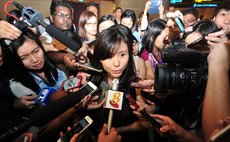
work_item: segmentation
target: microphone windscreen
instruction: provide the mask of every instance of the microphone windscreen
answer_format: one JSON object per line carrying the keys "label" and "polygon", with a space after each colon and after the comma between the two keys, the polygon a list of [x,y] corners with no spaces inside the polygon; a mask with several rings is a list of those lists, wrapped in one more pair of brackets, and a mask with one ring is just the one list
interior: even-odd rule
{"label": "microphone windscreen", "polygon": [[56,27],[55,26],[50,24],[50,26],[49,24],[46,28],[46,32],[48,33],[57,40],[72,50],[76,52],[81,48],[81,45],[66,35],[60,30]]}
{"label": "microphone windscreen", "polygon": [[87,94],[82,94],[77,92],[75,93],[69,94],[66,96],[62,98],[48,104],[49,105],[42,106],[38,109],[31,113],[30,117],[30,121],[32,121],[34,126],[38,126],[38,127],[42,126],[46,124],[57,117],[61,114],[68,110],[70,108],[74,106],[82,100]]}

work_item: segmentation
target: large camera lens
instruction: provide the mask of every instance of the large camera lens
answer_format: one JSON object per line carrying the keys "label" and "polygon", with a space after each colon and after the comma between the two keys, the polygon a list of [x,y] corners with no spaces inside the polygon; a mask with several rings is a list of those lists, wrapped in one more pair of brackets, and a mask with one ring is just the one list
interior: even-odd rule
{"label": "large camera lens", "polygon": [[197,83],[197,72],[195,69],[191,69],[180,67],[176,67],[174,66],[172,67],[160,64],[157,64],[155,71],[155,88],[156,92],[167,92],[169,88],[170,89],[187,89]]}

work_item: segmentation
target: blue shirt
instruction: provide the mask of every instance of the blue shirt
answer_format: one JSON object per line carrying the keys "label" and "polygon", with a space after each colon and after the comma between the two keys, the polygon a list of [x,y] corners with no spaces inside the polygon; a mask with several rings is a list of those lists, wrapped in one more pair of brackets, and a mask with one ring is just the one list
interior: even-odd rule
{"label": "blue shirt", "polygon": [[[41,89],[47,87],[49,87],[55,90],[58,90],[61,86],[63,81],[67,79],[66,74],[62,71],[58,69],[57,68],[58,74],[58,80],[56,81],[56,85],[51,87],[48,83],[47,85],[47,82],[42,79],[42,78],[31,72],[30,73],[34,78],[36,82],[39,86]],[[55,81],[54,77],[53,78]]]}

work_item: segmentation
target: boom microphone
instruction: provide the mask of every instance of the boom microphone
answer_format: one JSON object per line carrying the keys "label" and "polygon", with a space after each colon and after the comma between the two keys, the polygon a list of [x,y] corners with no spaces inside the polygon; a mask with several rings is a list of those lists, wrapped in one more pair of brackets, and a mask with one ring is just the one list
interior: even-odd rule
{"label": "boom microphone", "polygon": [[23,18],[24,19],[29,23],[34,26],[42,25],[46,30],[46,32],[56,39],[57,40],[62,43],[67,47],[74,51],[78,51],[81,47],[81,45],[69,37],[67,35],[63,34],[63,32],[53,25],[49,25],[44,22],[43,20],[44,18],[42,14],[36,10],[31,7],[24,7],[18,3],[17,2],[13,2],[13,3],[16,7],[22,11],[22,14],[21,14]]}

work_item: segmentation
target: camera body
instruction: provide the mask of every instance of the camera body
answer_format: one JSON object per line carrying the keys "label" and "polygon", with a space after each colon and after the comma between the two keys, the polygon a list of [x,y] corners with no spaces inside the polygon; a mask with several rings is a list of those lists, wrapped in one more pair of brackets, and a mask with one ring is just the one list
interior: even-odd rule
{"label": "camera body", "polygon": [[191,91],[194,91],[194,89],[200,89],[201,85],[204,86],[206,85],[207,77],[207,60],[206,60],[208,53],[193,49],[185,48],[182,40],[181,43],[178,43],[174,44],[166,49],[163,49],[162,57],[165,64],[157,64],[155,71],[155,88],[156,92],[167,92],[169,88],[170,89],[191,89]]}

